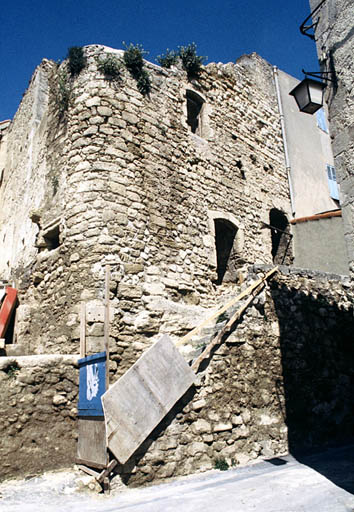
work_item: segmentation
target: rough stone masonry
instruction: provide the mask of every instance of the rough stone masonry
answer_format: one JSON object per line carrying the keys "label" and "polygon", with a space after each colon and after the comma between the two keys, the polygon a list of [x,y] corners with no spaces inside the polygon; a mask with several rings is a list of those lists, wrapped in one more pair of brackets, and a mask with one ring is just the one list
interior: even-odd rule
{"label": "rough stone masonry", "polygon": [[[88,65],[72,83],[71,103],[64,119],[59,116],[56,94],[60,72],[54,63],[44,61],[36,71],[7,135],[7,157],[1,193],[11,207],[1,212],[1,233],[5,250],[1,258],[1,273],[9,279],[14,279],[20,291],[17,330],[22,353],[78,353],[79,307],[82,300],[90,311],[103,302],[104,264],[112,261],[111,302],[114,313],[111,332],[112,348],[124,353],[123,372],[137,357],[136,343],[149,347],[152,338],[163,332],[164,316],[160,301],[208,306],[215,295],[217,258],[215,246],[215,220],[233,226],[232,268],[228,269],[229,279],[235,281],[247,263],[272,263],[271,232],[261,224],[269,221],[269,212],[273,207],[289,214],[288,186],[284,164],[278,112],[270,65],[255,54],[241,58],[236,64],[210,64],[204,68],[200,80],[188,81],[186,72],[178,68],[166,70],[147,63],[152,83],[151,95],[143,96],[137,89],[135,81],[125,69],[119,83],[109,81],[98,71],[96,58],[111,53],[121,57],[122,52],[98,46],[86,47]],[[187,123],[187,91],[192,91],[203,100],[199,136]],[[88,341],[91,351],[99,350],[102,339],[102,327],[89,317]]]}
{"label": "rough stone masonry", "polygon": [[[125,465],[116,469],[125,483],[135,485],[213,468],[219,458],[231,465],[245,464],[258,459],[270,458],[289,451],[295,452],[350,439],[353,434],[353,409],[354,353],[352,340],[354,295],[348,278],[282,267],[281,271],[248,309],[234,331],[215,352],[207,365],[201,368],[197,382],[182,398]],[[78,373],[76,356],[52,356],[3,357],[0,368],[2,444],[0,448],[2,477],[30,474],[72,463],[76,455],[76,408]]]}
{"label": "rough stone masonry", "polygon": [[[264,228],[272,208],[290,216],[288,190],[275,92],[269,64],[254,54],[240,58],[236,64],[208,64],[198,80],[191,81],[179,66],[168,71],[146,62],[153,86],[149,96],[143,96],[125,69],[119,82],[108,81],[97,69],[97,59],[111,53],[121,57],[122,52],[96,45],[85,48],[89,64],[71,83],[71,102],[64,116],[59,113],[57,95],[62,69],[46,60],[38,67],[16,115],[0,142],[1,161],[5,162],[0,194],[9,207],[0,211],[0,235],[4,249],[0,257],[1,279],[13,281],[19,291],[14,344],[8,343],[1,365],[3,443],[1,448],[2,476],[28,473],[73,462],[75,456],[77,376],[76,360],[79,349],[79,310],[85,302],[89,353],[103,349],[103,304],[105,263],[111,263],[110,303],[111,307],[110,349],[112,381],[123,375],[145,350],[165,332],[176,341],[255,278],[253,265],[273,264],[271,232]],[[200,371],[198,380],[128,462],[117,469],[125,481],[136,485],[153,480],[210,469],[219,457],[234,465],[342,438],[353,434],[352,387],[352,343],[353,291],[347,278],[284,269],[246,312],[234,331]],[[226,319],[218,318],[213,326],[182,349],[187,361],[193,358]],[[199,127],[194,133],[188,122],[188,97],[200,102]],[[215,248],[219,232],[230,233],[229,258],[222,274],[219,265],[227,248]],[[291,264],[291,244],[285,257],[285,264]]]}

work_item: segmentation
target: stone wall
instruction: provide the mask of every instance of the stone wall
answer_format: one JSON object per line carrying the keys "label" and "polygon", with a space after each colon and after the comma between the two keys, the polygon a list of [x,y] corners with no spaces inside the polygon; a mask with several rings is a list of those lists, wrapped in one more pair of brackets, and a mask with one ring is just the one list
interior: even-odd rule
{"label": "stone wall", "polygon": [[[117,469],[123,480],[130,485],[138,485],[172,476],[184,475],[212,468],[217,459],[223,459],[230,465],[245,464],[258,459],[273,457],[289,451],[296,454],[301,450],[346,440],[353,436],[353,412],[354,353],[352,339],[353,326],[354,290],[348,278],[282,267],[280,271],[246,311],[235,330],[200,369],[196,385],[187,392],[127,463]],[[77,387],[73,359],[51,356],[50,368],[41,366],[42,357],[33,356],[16,360],[22,369],[12,374],[6,361],[2,363],[2,404],[7,454],[1,460],[11,464],[6,474],[26,473],[50,467],[53,462],[42,453],[56,453],[53,464],[71,464],[76,452],[74,422]],[[250,279],[261,272],[265,267],[251,269]],[[18,458],[13,455],[22,442],[23,448]],[[39,442],[46,435],[48,439],[45,445],[38,448]],[[188,358],[195,357],[199,350],[193,352],[187,350]],[[30,454],[33,466],[25,465]]]}
{"label": "stone wall", "polygon": [[[351,271],[354,272],[354,179],[353,175],[354,155],[354,135],[353,131],[354,115],[354,104],[352,99],[353,83],[352,63],[354,48],[354,19],[353,6],[351,0],[327,0],[315,15],[313,20],[316,24],[315,37],[319,61],[322,69],[333,73],[334,82],[329,82],[325,95],[328,106],[330,118],[330,126],[337,178],[340,185],[340,196],[343,215],[344,229]],[[316,0],[309,0],[312,11],[320,3]]]}
{"label": "stone wall", "polygon": [[63,467],[72,463],[76,454],[77,430],[76,426],[78,383],[77,356],[53,356],[26,356],[15,358],[0,358],[1,408],[0,420],[1,432],[0,457],[1,479],[22,475],[32,475],[45,470]]}
{"label": "stone wall", "polygon": [[231,465],[245,464],[260,458],[270,458],[289,451],[296,454],[310,448],[322,446],[352,438],[354,431],[352,398],[354,377],[354,351],[352,342],[354,298],[354,291],[348,278],[281,267],[282,271],[272,279],[269,286],[248,310],[232,335],[215,352],[209,363],[199,374],[199,382],[186,395],[137,452],[136,457],[120,470],[126,481],[137,484],[169,476],[181,475],[213,468],[217,459],[224,459]]}
{"label": "stone wall", "polygon": [[[27,182],[28,192],[26,201],[17,193],[15,179],[24,187],[22,177],[7,170],[5,186],[13,205],[12,216],[33,224],[31,239],[24,240],[26,261],[18,265],[15,259],[9,263],[20,293],[17,326],[17,343],[23,353],[78,353],[79,307],[83,300],[89,308],[102,304],[104,285],[104,264],[112,261],[111,303],[114,314],[111,331],[111,352],[123,353],[127,369],[140,354],[136,347],[144,348],[164,330],[164,310],[155,305],[167,300],[172,306],[190,304],[201,307],[209,306],[219,292],[215,285],[217,260],[213,233],[215,217],[230,222],[237,231],[233,248],[234,280],[241,279],[246,265],[253,262],[271,263],[271,233],[261,222],[269,222],[269,210],[274,207],[289,215],[289,200],[277,106],[271,67],[257,55],[244,56],[235,64],[210,64],[203,69],[199,80],[188,81],[186,72],[177,67],[168,71],[146,62],[153,88],[148,96],[141,95],[133,78],[125,69],[119,82],[108,81],[98,70],[96,58],[112,53],[121,58],[123,52],[97,46],[86,47],[88,65],[72,83],[72,100],[64,117],[59,118],[56,97],[60,70],[44,62],[37,72],[46,76],[48,87],[42,124],[37,128],[42,138],[38,151],[34,146],[26,153],[34,162],[44,147],[45,163],[41,173]],[[186,89],[193,90],[204,98],[201,136],[192,133],[187,123]],[[34,80],[12,124],[9,135],[8,161],[13,160],[23,117],[33,94]],[[92,321],[88,325],[89,351],[101,350],[102,327]],[[27,199],[39,191],[38,201]],[[53,240],[59,247],[50,247]]]}

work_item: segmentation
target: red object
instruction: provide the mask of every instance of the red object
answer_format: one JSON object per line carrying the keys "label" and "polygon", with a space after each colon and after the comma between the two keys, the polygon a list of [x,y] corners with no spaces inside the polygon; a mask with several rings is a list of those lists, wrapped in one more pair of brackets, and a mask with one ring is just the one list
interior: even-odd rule
{"label": "red object", "polygon": [[3,338],[6,332],[12,314],[15,308],[17,300],[17,289],[10,287],[6,287],[6,294],[0,309],[0,338]]}

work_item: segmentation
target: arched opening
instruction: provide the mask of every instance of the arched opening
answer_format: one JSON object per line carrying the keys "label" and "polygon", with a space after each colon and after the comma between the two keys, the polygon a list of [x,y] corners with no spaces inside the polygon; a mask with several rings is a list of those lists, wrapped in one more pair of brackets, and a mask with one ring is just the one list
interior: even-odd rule
{"label": "arched opening", "polygon": [[236,281],[236,252],[234,244],[237,231],[237,227],[229,221],[225,219],[214,219],[215,231],[216,258],[217,262],[217,279],[214,284],[219,285],[224,282]]}
{"label": "arched opening", "polygon": [[195,92],[191,90],[186,90],[187,110],[187,124],[189,125],[191,132],[196,134],[202,137],[202,113],[204,101],[200,95]]}
{"label": "arched opening", "polygon": [[273,264],[283,264],[287,256],[291,238],[291,235],[289,231],[289,225],[288,220],[285,214],[281,211],[275,208],[270,210],[269,217],[269,222],[271,231],[272,251]]}

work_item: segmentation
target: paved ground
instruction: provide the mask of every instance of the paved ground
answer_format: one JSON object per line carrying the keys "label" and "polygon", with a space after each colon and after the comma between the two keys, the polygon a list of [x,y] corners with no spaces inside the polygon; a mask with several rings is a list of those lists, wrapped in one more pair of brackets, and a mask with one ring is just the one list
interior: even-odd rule
{"label": "paved ground", "polygon": [[225,472],[213,471],[178,480],[166,484],[139,489],[117,492],[110,496],[96,495],[76,492],[76,475],[72,472],[48,473],[40,477],[19,481],[6,482],[0,486],[0,510],[5,512],[91,512],[95,511],[104,512],[122,511],[127,512],[270,512],[354,512],[354,445],[296,459],[290,456],[274,459],[247,467],[231,469]]}

